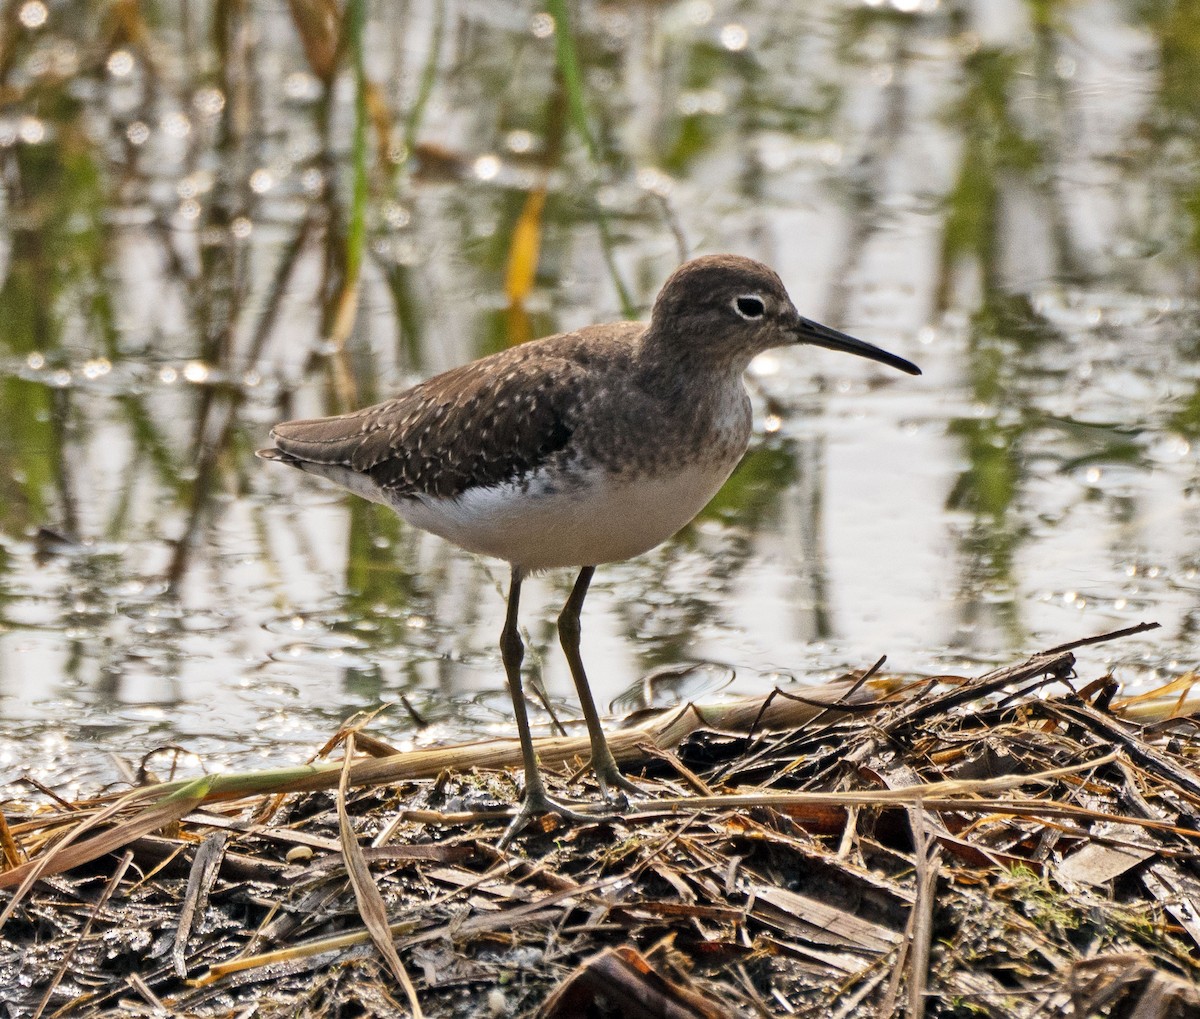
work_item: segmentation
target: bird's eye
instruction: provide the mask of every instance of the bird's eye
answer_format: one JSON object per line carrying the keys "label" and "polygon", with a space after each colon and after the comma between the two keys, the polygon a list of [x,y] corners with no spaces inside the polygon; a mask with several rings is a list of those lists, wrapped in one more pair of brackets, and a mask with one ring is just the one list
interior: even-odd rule
{"label": "bird's eye", "polygon": [[765,306],[762,299],[753,295],[743,295],[735,298],[733,302],[733,307],[737,314],[748,321],[762,318],[765,312]]}

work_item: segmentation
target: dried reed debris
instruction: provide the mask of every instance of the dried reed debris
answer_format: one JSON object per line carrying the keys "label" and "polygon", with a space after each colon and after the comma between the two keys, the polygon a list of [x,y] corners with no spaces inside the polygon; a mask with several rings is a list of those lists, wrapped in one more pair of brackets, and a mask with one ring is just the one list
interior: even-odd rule
{"label": "dried reed debris", "polygon": [[[511,746],[492,743],[453,749],[457,769],[445,772],[446,751],[394,755],[359,732],[348,737],[386,756],[281,772],[148,787],[105,801],[9,811],[1,843],[8,861],[0,952],[0,1000],[12,1015],[116,1016],[162,1008],[189,1015],[505,1015],[1101,1016],[1200,1015],[1200,742],[1190,676],[1141,697],[1118,699],[1110,677],[1079,685],[1071,647],[981,677],[906,684],[852,676],[802,699],[785,695],[643,719],[612,741],[649,793],[618,818],[564,828],[550,818],[505,855],[492,849],[513,798]],[[560,795],[571,794],[579,740],[544,740],[544,759],[560,763]]]}

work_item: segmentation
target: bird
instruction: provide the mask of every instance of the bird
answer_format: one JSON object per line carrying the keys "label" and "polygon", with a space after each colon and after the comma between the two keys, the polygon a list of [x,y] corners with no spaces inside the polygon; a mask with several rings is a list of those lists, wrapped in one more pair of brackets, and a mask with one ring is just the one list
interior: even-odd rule
{"label": "bird", "polygon": [[345,490],[393,509],[407,523],[480,555],[507,562],[510,571],[505,620],[498,644],[518,729],[524,775],[523,799],[499,845],[504,846],[533,818],[552,812],[569,819],[591,817],[549,797],[535,752],[522,686],[523,641],[517,628],[523,579],[544,570],[571,567],[579,573],[558,618],[558,632],[588,731],[592,768],[603,800],[618,803],[641,790],[621,773],[606,740],[581,656],[581,611],[597,566],[628,559],[652,549],[685,527],[714,496],[746,453],[752,433],[752,411],[742,374],[755,356],[771,348],[805,345],[856,354],[915,376],[922,371],[903,357],[799,315],[779,275],[763,263],[736,254],[713,254],[689,259],[670,275],[653,303],[648,321],[595,324],[510,347],[434,376],[381,403],[336,416],[281,422],[270,431],[274,446],[256,454],[331,481]]}

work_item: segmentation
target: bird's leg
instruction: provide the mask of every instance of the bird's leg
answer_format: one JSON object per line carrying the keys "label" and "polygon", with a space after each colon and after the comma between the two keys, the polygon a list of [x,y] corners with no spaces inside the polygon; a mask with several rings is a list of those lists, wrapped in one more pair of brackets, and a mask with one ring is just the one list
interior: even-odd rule
{"label": "bird's leg", "polygon": [[592,759],[591,764],[602,793],[606,799],[610,796],[609,785],[639,795],[643,792],[621,773],[607,743],[586,675],[580,651],[581,626],[580,617],[582,606],[595,570],[595,566],[587,566],[581,569],[573,589],[558,618],[558,629],[560,640],[578,695],[589,735]]}
{"label": "bird's leg", "polygon": [[514,709],[521,747],[524,771],[525,791],[520,809],[498,843],[498,848],[504,850],[517,833],[535,816],[551,812],[576,821],[595,821],[595,816],[578,813],[551,799],[546,792],[534,747],[522,685],[521,668],[524,655],[524,646],[517,628],[517,619],[522,577],[522,571],[514,565],[511,573],[506,618],[500,641],[500,648]]}

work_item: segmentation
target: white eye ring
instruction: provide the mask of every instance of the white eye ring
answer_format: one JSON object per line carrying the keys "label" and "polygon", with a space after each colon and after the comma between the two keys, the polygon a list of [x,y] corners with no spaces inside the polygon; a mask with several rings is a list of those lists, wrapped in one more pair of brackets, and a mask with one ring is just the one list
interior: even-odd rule
{"label": "white eye ring", "polygon": [[733,309],[741,318],[752,321],[760,319],[764,316],[766,308],[763,300],[758,294],[743,294],[734,298],[731,305]]}

